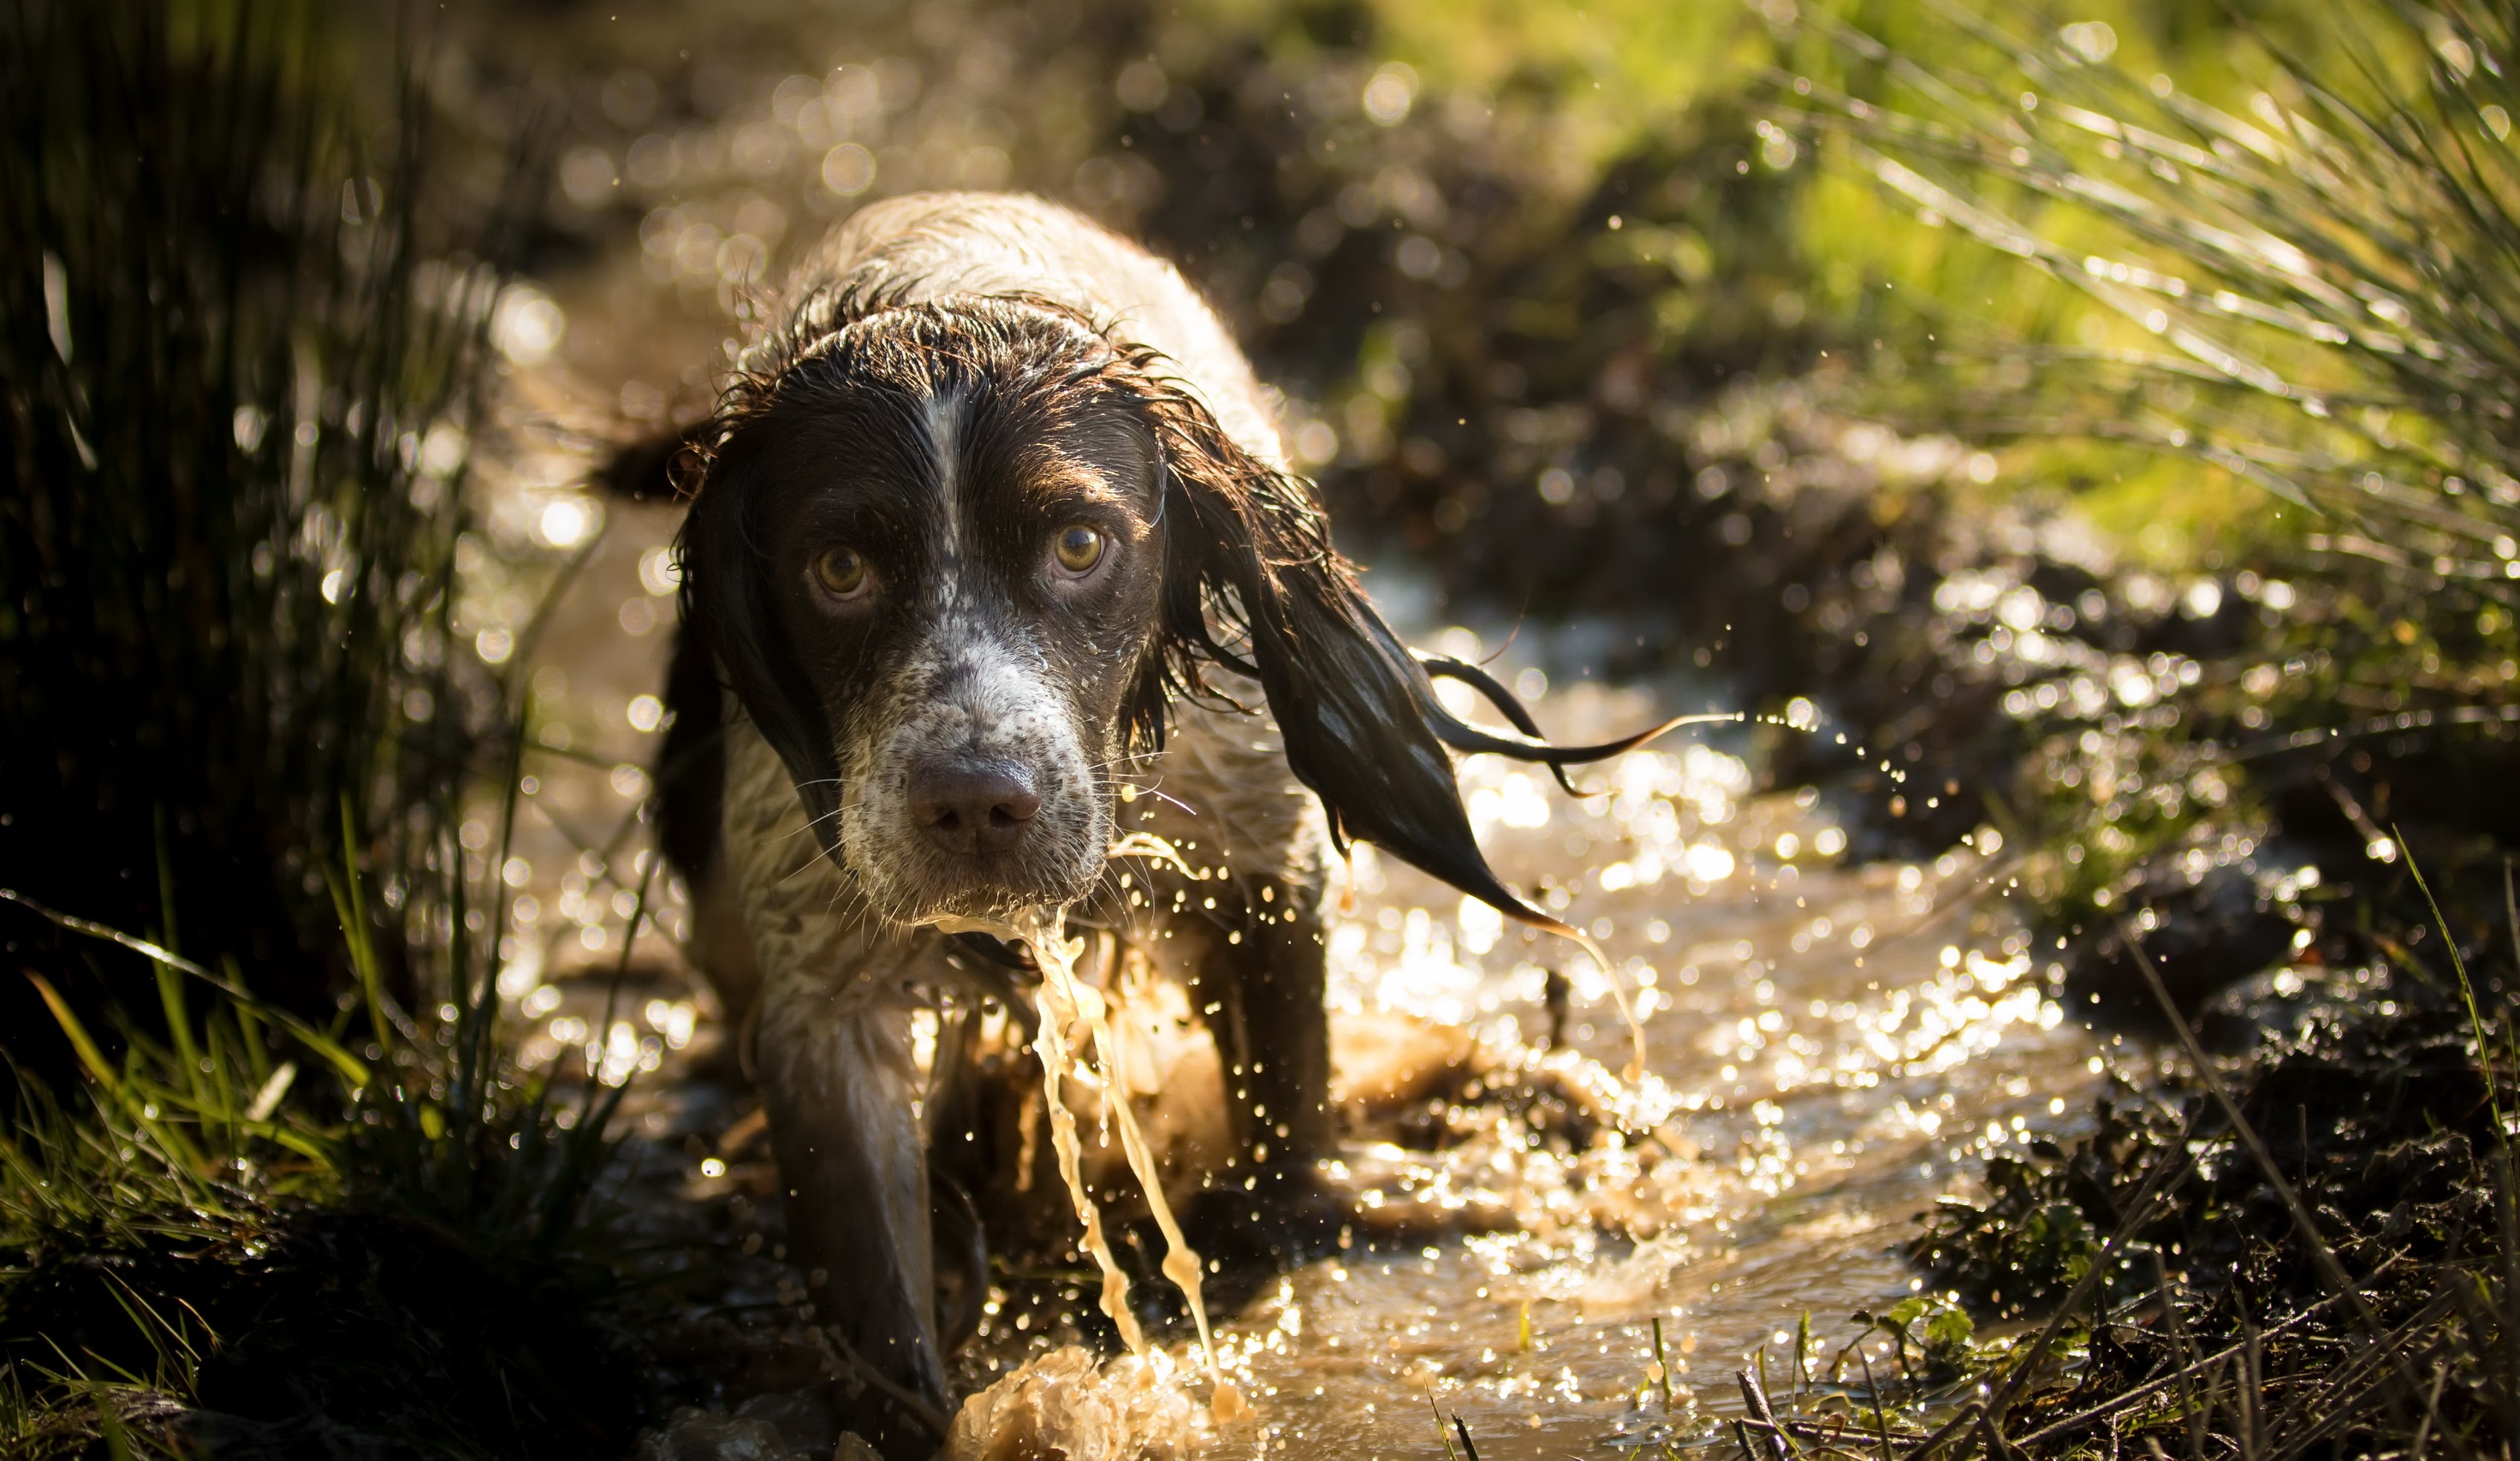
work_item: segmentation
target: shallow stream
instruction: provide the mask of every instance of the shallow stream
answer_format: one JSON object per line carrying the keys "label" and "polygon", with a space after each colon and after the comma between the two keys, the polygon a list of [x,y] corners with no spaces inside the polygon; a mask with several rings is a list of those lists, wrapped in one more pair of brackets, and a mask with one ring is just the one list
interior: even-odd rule
{"label": "shallow stream", "polygon": [[[1429,1400],[1463,1419],[1487,1459],[1590,1454],[1657,1435],[1666,1420],[1650,1372],[1653,1319],[1662,1318],[1681,1432],[1741,1406],[1731,1376],[1764,1349],[1772,1382],[1790,1374],[1797,1325],[1809,1316],[1813,1366],[1825,1369],[1857,1328],[1848,1315],[1903,1298],[1918,1283],[1895,1251],[1937,1196],[1964,1185],[1985,1152],[2073,1130],[2089,1111],[2100,1047],[2044,996],[2043,968],[2006,898],[2007,859],[1992,832],[1933,863],[1839,866],[1846,836],[1811,792],[1758,793],[1738,730],[1720,727],[1580,774],[1580,802],[1529,768],[1479,758],[1462,774],[1475,824],[1501,874],[1601,941],[1629,987],[1646,1037],[1648,1079],[1624,1083],[1630,1041],[1606,980],[1573,945],[1526,932],[1392,860],[1361,855],[1329,943],[1342,1046],[1409,1023],[1474,1033],[1495,1092],[1457,1092],[1443,1138],[1350,1141],[1342,1178],[1366,1208],[1412,1215],[1392,1228],[1449,1230],[1401,1250],[1370,1243],[1289,1273],[1218,1320],[1222,1350],[1257,1417],[1210,1435],[1207,1454],[1361,1458],[1433,1454]],[[534,1023],[538,1058],[588,1057],[614,1079],[634,1072],[631,1207],[661,1232],[701,1241],[699,1303],[754,1341],[694,1364],[724,1405],[801,1383],[772,1173],[739,1083],[723,1082],[722,1036],[665,938],[645,936],[618,999],[610,992],[646,845],[635,816],[657,679],[671,603],[650,590],[670,515],[621,509],[562,602],[541,658],[560,667],[546,724],[568,747],[539,752],[514,878],[535,911],[509,993]],[[1672,693],[1547,684],[1511,654],[1498,664],[1555,736],[1591,738],[1646,721]],[[1091,1309],[1091,1285],[1069,1306],[1009,1303],[989,1319],[961,1372],[975,1384],[1077,1334],[1055,1308]],[[1538,1082],[1590,1120],[1541,1138],[1497,1099]],[[1551,970],[1570,981],[1559,1049],[1546,1052]],[[1482,648],[1470,631],[1414,626],[1413,638],[1455,653]],[[651,889],[668,935],[684,916],[667,887]],[[1189,1370],[1193,1349],[1186,1327],[1164,1339]]]}
{"label": "shallow stream", "polygon": [[[2087,1113],[2098,1048],[2043,995],[2026,938],[2000,895],[2002,854],[1840,869],[1828,855],[1844,838],[1807,796],[1753,796],[1743,762],[1704,745],[1638,753],[1582,780],[1613,792],[1576,805],[1528,770],[1473,762],[1463,775],[1483,840],[1504,876],[1526,889],[1553,885],[1549,906],[1599,937],[1636,990],[1647,1036],[1649,1079],[1624,1085],[1629,1040],[1599,974],[1570,945],[1526,937],[1419,874],[1382,860],[1362,871],[1355,910],[1332,933],[1333,981],[1345,1011],[1395,1011],[1475,1030],[1487,1049],[1529,1057],[1546,1025],[1545,969],[1563,969],[1575,985],[1565,1034],[1588,1083],[1642,1140],[1602,1133],[1584,1151],[1532,1142],[1523,1124],[1496,1122],[1438,1151],[1352,1142],[1343,1159],[1366,1201],[1512,1213],[1511,1227],[1401,1252],[1356,1252],[1298,1270],[1221,1326],[1233,1369],[1259,1412],[1259,1425],[1221,1433],[1212,1453],[1355,1457],[1433,1454],[1429,1398],[1465,1420],[1483,1457],[1565,1456],[1654,1434],[1661,1396],[1648,1379],[1654,1318],[1662,1318],[1676,1395],[1737,1414],[1732,1373],[1764,1347],[1772,1382],[1790,1374],[1798,1321],[1809,1316],[1813,1365],[1823,1369],[1857,1328],[1847,1316],[1904,1298],[1918,1282],[1892,1250],[1985,1151],[2069,1130]],[[1578,690],[1540,702],[1542,722],[1562,736],[1593,735],[1644,717],[1644,695]]]}

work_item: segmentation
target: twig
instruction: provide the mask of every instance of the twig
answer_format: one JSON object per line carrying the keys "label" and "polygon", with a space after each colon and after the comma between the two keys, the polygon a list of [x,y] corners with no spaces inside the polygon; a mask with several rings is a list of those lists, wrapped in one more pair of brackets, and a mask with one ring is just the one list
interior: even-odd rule
{"label": "twig", "polygon": [[1765,1391],[1751,1372],[1746,1369],[1735,1373],[1737,1381],[1749,1412],[1761,1425],[1768,1438],[1770,1451],[1775,1461],[1789,1461],[1795,1450],[1790,1439],[1778,1425]]}
{"label": "twig", "polygon": [[2414,1315],[2371,1345],[2346,1358],[2312,1394],[2305,1405],[2297,1408],[2322,1418],[2306,1437],[2288,1441],[2279,1453],[2299,1453],[2340,1420],[2351,1419],[2350,1400],[2369,1388],[2364,1377],[2388,1357],[2397,1355],[2413,1337],[2441,1322],[2456,1306],[2455,1292],[2440,1293]]}
{"label": "twig", "polygon": [[2002,1435],[1997,1412],[1990,1407],[1981,1417],[1980,1428],[1986,1437],[1989,1461],[2021,1461],[2020,1454]]}
{"label": "twig", "polygon": [[2196,1418],[2201,1407],[2197,1388],[2191,1381],[2200,1380],[2207,1361],[2199,1358],[2184,1327],[2161,1252],[2157,1247],[2151,1255],[2164,1328],[2168,1333],[2178,1366],[2172,1374],[2180,1389],[2179,1407],[2189,1440],[2189,1461],[2200,1461],[2201,1439]]}
{"label": "twig", "polygon": [[1842,1427],[1832,1433],[1807,1423],[1781,1421],[1773,1429],[1754,1419],[1744,1419],[1733,1424],[1768,1437],[1771,1440],[1802,1435],[1812,1450],[1824,1455],[1843,1458],[1847,1461],[1868,1461],[1863,1454],[1849,1450],[1827,1439],[1831,1435],[1843,1437],[1849,1433]]}
{"label": "twig", "polygon": [[1903,1461],[1920,1461],[1945,1443],[1970,1427],[1985,1410],[1983,1402],[1971,1400],[1942,1426],[1907,1453]]}
{"label": "twig", "polygon": [[[2275,1461],[2306,1455],[2328,1440],[2340,1430],[2369,1423],[2369,1415],[2355,1408],[2357,1402],[2373,1392],[2375,1385],[2366,1385],[2356,1391],[2341,1386],[2334,1386],[2307,1397],[2292,1409],[2316,1417],[2316,1424],[2272,1454]],[[2425,1357],[2437,1353],[2441,1346],[2437,1345],[2424,1351]],[[2367,1370],[2369,1366],[2358,1366],[2358,1370]]]}
{"label": "twig", "polygon": [[[2406,852],[2408,869],[2432,912],[2454,972],[2475,1044],[2476,1059],[2498,1133],[2509,1131],[2493,1077],[2486,1032],[2476,999],[2475,990],[2453,932],[2410,850]],[[2393,823],[2390,831],[2400,849],[2408,848],[2402,829]],[[2424,1436],[2419,1428],[2413,1454],[2419,1461]]]}
{"label": "twig", "polygon": [[2435,1377],[2427,1403],[2427,1413],[2419,1425],[2408,1453],[2409,1461],[2422,1461],[2429,1439],[2434,1419],[2438,1412],[2438,1402],[2448,1377],[2447,1366],[2436,1360]]}
{"label": "twig", "polygon": [[1881,1403],[1877,1384],[1869,1368],[1868,1359],[1858,1347],[1857,1355],[1865,1373],[1868,1397],[1879,1437],[1882,1461],[1895,1461],[1886,1416]]}
{"label": "twig", "polygon": [[1431,1392],[1427,1395],[1431,1411],[1437,1423],[1438,1437],[1447,1461],[1458,1461],[1458,1454],[1455,1449],[1440,1405]]}
{"label": "twig", "polygon": [[[2078,1414],[2060,1419],[2021,1439],[2016,1444],[2021,1448],[2032,1449],[2114,1415],[2180,1382],[2182,1374],[2191,1374],[2193,1367],[2182,1367],[2182,1371],[2160,1377],[2111,1398]],[[2331,1299],[2321,1302],[2264,1333],[2271,1336],[2303,1324],[2336,1300]],[[2199,1366],[2222,1359],[2237,1350],[2237,1346],[2198,1362]],[[2385,1265],[2373,1275],[2387,1270]]]}
{"label": "twig", "polygon": [[[1818,1439],[1844,1434],[1851,1425],[1844,1416],[1830,1415],[1826,1424],[1793,1417],[1779,1417],[1778,1426],[1795,1438]],[[1893,1440],[1922,1440],[1928,1433],[1904,1427],[1889,1427],[1888,1434]]]}
{"label": "twig", "polygon": [[2259,1329],[2243,1299],[2234,1294],[2240,1306],[2243,1328],[2243,1350],[2235,1362],[2239,1368],[2241,1383],[2236,1396],[2243,1461],[2256,1461],[2264,1442],[2264,1423],[2263,1408],[2265,1372],[2262,1339]]}

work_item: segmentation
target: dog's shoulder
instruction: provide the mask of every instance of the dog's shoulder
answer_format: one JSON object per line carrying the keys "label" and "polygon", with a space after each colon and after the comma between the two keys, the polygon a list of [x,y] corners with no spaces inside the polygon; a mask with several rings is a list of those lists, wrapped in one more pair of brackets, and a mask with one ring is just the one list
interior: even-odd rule
{"label": "dog's shoulder", "polygon": [[1080,213],[1033,196],[1013,194],[937,193],[902,196],[868,205],[838,224],[802,259],[782,290],[789,334],[807,336],[835,330],[869,309],[958,297],[1021,297],[1041,300],[1076,313],[1119,344],[1150,348],[1165,356],[1239,446],[1272,465],[1285,463],[1272,402],[1221,320],[1174,266]]}

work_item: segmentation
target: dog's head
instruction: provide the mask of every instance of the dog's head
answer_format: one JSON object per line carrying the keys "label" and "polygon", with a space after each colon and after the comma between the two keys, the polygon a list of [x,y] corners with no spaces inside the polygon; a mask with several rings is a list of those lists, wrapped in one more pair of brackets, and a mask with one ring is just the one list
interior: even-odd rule
{"label": "dog's head", "polygon": [[1421,667],[1362,598],[1309,487],[1238,447],[1152,352],[1124,345],[1060,306],[1018,298],[964,298],[874,308],[747,371],[719,414],[682,546],[686,620],[710,647],[747,712],[788,768],[818,837],[878,917],[901,923],[1000,919],[1020,906],[1075,900],[1101,873],[1128,758],[1160,749],[1171,695],[1212,693],[1202,672],[1220,665],[1257,681],[1282,730],[1290,769],[1321,797],[1335,834],[1367,839],[1518,916],[1537,919],[1490,872],[1471,834],[1443,741],[1473,733],[1443,711]]}

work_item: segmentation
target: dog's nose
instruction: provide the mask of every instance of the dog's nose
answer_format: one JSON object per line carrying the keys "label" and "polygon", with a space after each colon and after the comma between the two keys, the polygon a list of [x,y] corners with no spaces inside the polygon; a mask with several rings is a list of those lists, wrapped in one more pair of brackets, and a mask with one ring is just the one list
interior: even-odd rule
{"label": "dog's nose", "polygon": [[931,840],[948,852],[965,855],[1007,852],[1016,846],[1041,803],[1028,775],[1003,761],[940,760],[926,763],[914,771],[908,795],[912,817]]}

